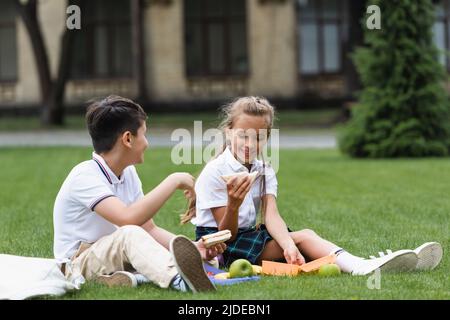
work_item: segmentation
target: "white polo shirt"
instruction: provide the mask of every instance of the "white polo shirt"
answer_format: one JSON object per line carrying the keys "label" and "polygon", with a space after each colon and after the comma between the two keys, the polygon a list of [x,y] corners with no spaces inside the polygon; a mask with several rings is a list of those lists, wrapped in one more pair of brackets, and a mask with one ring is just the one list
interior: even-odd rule
{"label": "white polo shirt", "polygon": [[117,226],[102,217],[94,212],[95,206],[101,201],[109,197],[116,196],[128,206],[143,196],[142,185],[134,166],[126,167],[119,179],[108,166],[102,157],[94,152],[92,160],[85,161],[74,167],[65,180],[55,200],[53,216],[54,228],[54,254],[57,261],[66,262],[75,254],[81,242],[93,243],[102,237],[110,234],[117,230]]}
{"label": "white polo shirt", "polygon": [[[229,148],[226,148],[223,153],[206,165],[197,180],[195,185],[196,197],[196,217],[191,220],[194,225],[205,227],[218,227],[210,208],[227,206],[228,198],[226,184],[221,177],[221,175],[228,175],[249,170],[237,160],[236,160]],[[258,174],[250,190],[244,199],[239,209],[238,228],[247,228],[256,225],[256,218],[260,205],[260,192],[263,170],[263,162],[255,158],[250,172],[258,171]],[[270,165],[266,164],[265,168],[266,182],[266,194],[271,194],[277,197],[277,182],[276,175],[273,169]]]}

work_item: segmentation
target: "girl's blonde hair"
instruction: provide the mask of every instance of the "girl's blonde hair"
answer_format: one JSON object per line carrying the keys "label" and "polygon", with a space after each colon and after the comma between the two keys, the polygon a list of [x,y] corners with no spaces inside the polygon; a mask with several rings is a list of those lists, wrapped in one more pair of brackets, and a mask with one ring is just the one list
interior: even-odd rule
{"label": "girl's blonde hair", "polygon": [[[219,129],[221,129],[224,143],[221,152],[215,156],[217,157],[225,150],[229,142],[226,140],[225,129],[232,129],[235,122],[238,117],[243,114],[254,116],[262,116],[266,118],[267,130],[267,137],[269,137],[271,129],[272,128],[275,114],[275,109],[268,101],[268,100],[262,97],[249,96],[247,97],[241,97],[222,107],[221,112],[222,121],[219,125]],[[260,186],[261,203],[260,210],[261,208],[260,222],[258,226],[265,221],[266,203],[264,195],[266,194],[266,184],[265,169],[266,165],[264,159],[262,159],[263,163],[263,173]],[[190,221],[196,214],[196,202],[195,198],[188,201],[188,208],[185,213],[180,216],[181,224],[184,224]]]}

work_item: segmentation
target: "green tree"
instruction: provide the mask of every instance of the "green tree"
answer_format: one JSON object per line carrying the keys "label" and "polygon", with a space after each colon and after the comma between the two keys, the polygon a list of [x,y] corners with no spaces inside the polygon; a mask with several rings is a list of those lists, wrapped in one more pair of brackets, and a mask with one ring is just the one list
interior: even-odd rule
{"label": "green tree", "polygon": [[432,31],[434,20],[434,7],[431,0],[375,0],[367,2],[380,6],[381,14],[381,29],[368,30],[364,24],[365,47],[358,48],[353,56],[363,87],[359,95],[359,101],[352,111],[352,118],[339,134],[339,146],[343,152],[355,157],[403,157],[448,156],[450,149],[450,105],[444,85],[446,78],[444,68],[438,61],[439,53],[433,42]]}

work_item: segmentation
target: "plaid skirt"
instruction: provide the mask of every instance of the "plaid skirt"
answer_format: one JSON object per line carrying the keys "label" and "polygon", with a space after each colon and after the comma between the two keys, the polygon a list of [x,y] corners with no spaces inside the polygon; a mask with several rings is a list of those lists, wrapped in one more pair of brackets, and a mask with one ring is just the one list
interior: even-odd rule
{"label": "plaid skirt", "polygon": [[[273,239],[267,230],[266,225],[261,224],[259,228],[253,227],[246,229],[238,229],[238,233],[233,242],[227,242],[227,248],[223,254],[223,263],[220,264],[227,268],[234,261],[241,258],[246,259],[253,264],[256,264],[258,258],[262,253],[267,242]],[[199,240],[202,236],[217,232],[219,228],[211,227],[196,227],[196,240]]]}

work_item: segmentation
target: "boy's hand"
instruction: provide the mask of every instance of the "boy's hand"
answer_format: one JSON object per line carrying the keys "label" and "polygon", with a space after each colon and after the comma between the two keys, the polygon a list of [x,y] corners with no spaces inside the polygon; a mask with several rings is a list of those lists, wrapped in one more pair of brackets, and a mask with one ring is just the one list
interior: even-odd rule
{"label": "boy's hand", "polygon": [[176,186],[177,189],[186,190],[190,190],[190,191],[194,190],[195,180],[195,179],[191,174],[183,172],[178,172],[171,174],[169,177],[175,182]]}
{"label": "boy's hand", "polygon": [[296,245],[294,244],[293,244],[288,246],[288,247],[284,249],[283,253],[287,263],[301,265],[305,263],[305,259],[304,258],[299,251]]}
{"label": "boy's hand", "polygon": [[223,253],[224,252],[226,248],[226,244],[222,243],[217,244],[209,248],[206,248],[203,241],[201,239],[198,241],[194,242],[194,243],[199,251],[204,261],[208,261],[212,259],[218,255]]}
{"label": "boy's hand", "polygon": [[244,177],[234,177],[229,180],[227,184],[228,202],[228,206],[236,209],[239,208],[250,189],[252,180],[248,175]]}

